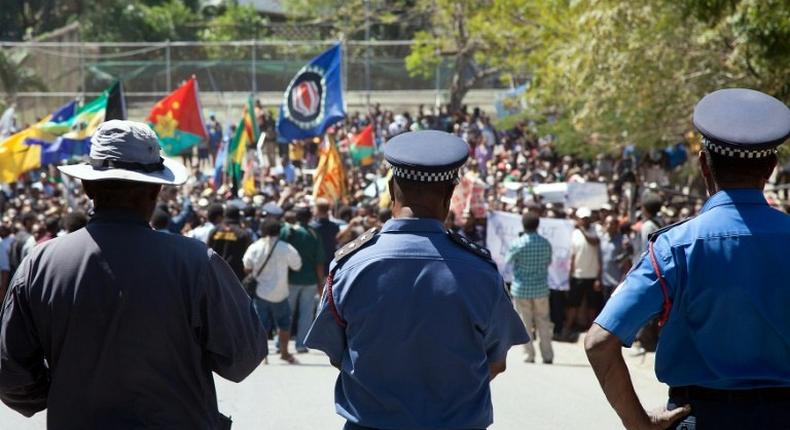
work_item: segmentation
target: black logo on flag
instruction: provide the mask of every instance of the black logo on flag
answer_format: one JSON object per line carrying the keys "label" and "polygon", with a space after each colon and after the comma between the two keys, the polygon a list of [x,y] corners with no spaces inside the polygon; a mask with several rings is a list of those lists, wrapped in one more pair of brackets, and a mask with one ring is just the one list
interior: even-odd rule
{"label": "black logo on flag", "polygon": [[285,93],[285,117],[301,128],[306,129],[310,129],[315,127],[321,123],[324,117],[326,90],[324,71],[320,68],[315,66],[307,66],[301,70],[289,85]]}

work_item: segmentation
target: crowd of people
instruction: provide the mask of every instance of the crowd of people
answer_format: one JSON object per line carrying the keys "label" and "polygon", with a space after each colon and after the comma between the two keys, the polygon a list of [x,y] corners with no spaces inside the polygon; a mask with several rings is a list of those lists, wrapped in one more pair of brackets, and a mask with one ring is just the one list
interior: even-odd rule
{"label": "crowd of people", "polygon": [[[378,186],[388,169],[380,160],[370,166],[353,166],[347,154],[352,137],[369,124],[373,124],[377,146],[405,131],[435,129],[457,134],[469,144],[471,153],[463,175],[483,188],[484,209],[526,214],[524,223],[527,233],[540,218],[574,218],[579,226],[572,237],[573,256],[569,290],[540,292],[550,298],[550,316],[555,340],[574,340],[574,332],[587,328],[635,259],[642,254],[648,233],[698,212],[704,201],[704,188],[697,177],[683,178],[679,172],[694,157],[687,142],[643,153],[631,146],[610,149],[591,159],[557,153],[555,136],[540,136],[534,124],[525,121],[507,129],[497,129],[492,118],[482,109],[424,108],[399,114],[376,105],[367,113],[350,113],[344,122],[327,130],[345,156],[348,194],[341,202],[313,198],[312,172],[318,161],[321,138],[289,142],[277,138],[274,114],[257,103],[255,112],[260,130],[267,135],[261,155],[251,146],[248,157],[262,161],[255,166],[256,192],[246,193],[213,177],[214,154],[233,133],[232,127],[224,127],[212,113],[208,118],[209,140],[184,159],[193,172],[185,188],[165,188],[150,223],[153,229],[200,239],[226,259],[240,280],[251,274],[260,280],[256,306],[268,331],[278,329],[280,356],[288,362],[296,362],[286,345],[293,334],[297,353],[306,351],[303,342],[335,250],[359,236],[370,227],[381,225],[390,217],[387,192]],[[85,226],[91,215],[91,204],[78,182],[59,175],[54,168],[27,173],[14,184],[4,185],[0,194],[1,221],[0,226],[0,294],[20,263],[35,245]],[[538,193],[508,200],[509,183],[537,184],[590,181],[607,183],[609,201],[599,208],[571,208],[557,202],[544,202]],[[478,208],[466,207],[451,213],[447,226],[479,245],[486,245],[486,216]],[[551,362],[551,352],[544,352],[544,361]]]}

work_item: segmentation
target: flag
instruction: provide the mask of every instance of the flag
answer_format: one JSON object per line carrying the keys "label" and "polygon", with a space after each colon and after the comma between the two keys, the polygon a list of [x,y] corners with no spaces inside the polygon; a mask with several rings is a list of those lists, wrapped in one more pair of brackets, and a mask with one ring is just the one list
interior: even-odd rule
{"label": "flag", "polygon": [[145,120],[153,128],[160,140],[160,145],[166,154],[172,156],[178,155],[209,137],[203,119],[198,94],[198,84],[196,79],[192,78],[163,99],[156,103]]}
{"label": "flag", "polygon": [[15,110],[14,106],[9,106],[0,117],[0,139],[4,139],[12,134],[14,126],[14,116]]}
{"label": "flag", "polygon": [[375,151],[375,144],[373,134],[373,127],[371,123],[355,136],[353,138],[349,151],[353,163],[364,167],[373,164],[374,160],[373,155]]}
{"label": "flag", "polygon": [[37,127],[46,123],[51,118],[48,116],[38,123],[12,135],[0,143],[0,183],[11,183],[16,181],[20,176],[26,172],[40,167],[41,155],[41,145],[29,145],[26,141],[30,139],[42,138],[43,132]]}
{"label": "flag", "polygon": [[249,96],[240,121],[236,129],[235,133],[228,146],[226,165],[226,171],[231,176],[234,186],[238,186],[239,182],[242,178],[242,168],[245,158],[247,147],[257,142],[260,134],[257,123],[254,117],[255,113],[252,95]]}
{"label": "flag", "polygon": [[298,140],[322,135],[327,127],[343,119],[345,115],[345,107],[343,99],[341,73],[341,45],[337,44],[313,59],[298,72],[287,87],[281,107],[277,127],[278,134],[288,140]]}
{"label": "flag", "polygon": [[313,198],[324,197],[336,201],[341,200],[346,197],[347,192],[346,187],[346,179],[343,165],[337,148],[330,135],[327,135],[319,150],[320,156],[314,177]]}
{"label": "flag", "polygon": [[48,121],[39,127],[43,134],[37,138],[27,140],[28,145],[38,145],[41,149],[41,166],[58,163],[71,158],[86,155],[90,152],[90,140],[93,133],[104,120],[108,97],[111,87],[104,91],[101,95],[80,107],[76,109],[76,102],[70,102],[60,108],[52,115]]}
{"label": "flag", "polygon": [[114,119],[125,120],[127,119],[127,107],[122,81],[117,81],[107,90],[108,94],[106,105],[105,116],[104,120],[106,121]]}

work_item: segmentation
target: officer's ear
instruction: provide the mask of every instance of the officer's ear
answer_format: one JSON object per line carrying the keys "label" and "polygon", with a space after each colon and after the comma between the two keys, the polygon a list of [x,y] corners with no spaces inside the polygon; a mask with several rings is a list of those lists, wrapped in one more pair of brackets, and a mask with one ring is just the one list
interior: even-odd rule
{"label": "officer's ear", "polygon": [[391,203],[396,201],[395,197],[396,191],[395,193],[396,182],[393,177],[391,177],[388,182],[388,192],[390,199]]}

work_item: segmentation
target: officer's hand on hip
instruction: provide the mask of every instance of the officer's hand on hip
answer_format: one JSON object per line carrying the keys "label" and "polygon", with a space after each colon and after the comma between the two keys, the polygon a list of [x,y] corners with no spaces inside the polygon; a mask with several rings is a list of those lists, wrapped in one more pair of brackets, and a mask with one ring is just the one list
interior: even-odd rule
{"label": "officer's hand on hip", "polygon": [[645,425],[638,428],[638,430],[662,430],[667,429],[679,420],[688,415],[691,411],[691,408],[688,404],[670,411],[663,407],[655,411],[648,412],[649,423],[645,423]]}

